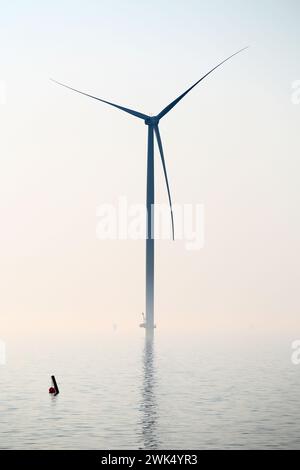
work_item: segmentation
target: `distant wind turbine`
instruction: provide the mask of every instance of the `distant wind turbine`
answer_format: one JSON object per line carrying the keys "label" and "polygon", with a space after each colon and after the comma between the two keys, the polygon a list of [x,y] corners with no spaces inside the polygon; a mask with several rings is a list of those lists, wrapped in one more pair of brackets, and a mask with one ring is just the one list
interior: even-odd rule
{"label": "distant wind turbine", "polygon": [[174,241],[174,223],[172,203],[167,173],[162,142],[158,125],[160,120],[180,102],[191,90],[211,73],[227,61],[247,48],[247,46],[231,55],[213,68],[167,106],[156,116],[150,116],[105,100],[80,91],[55,80],[52,81],[69,89],[112,106],[140,119],[142,119],[148,127],[147,171],[147,179],[146,202],[147,209],[146,250],[146,318],[144,325],[147,334],[152,334],[155,327],[154,322],[154,223],[152,211],[154,205],[154,134],[156,138],[160,154],[166,185],[170,207],[172,231],[172,237]]}

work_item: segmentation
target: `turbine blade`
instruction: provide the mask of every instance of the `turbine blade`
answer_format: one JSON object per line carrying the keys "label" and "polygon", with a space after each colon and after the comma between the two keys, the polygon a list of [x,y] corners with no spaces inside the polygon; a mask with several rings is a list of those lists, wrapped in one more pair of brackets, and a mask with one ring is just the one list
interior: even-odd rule
{"label": "turbine blade", "polygon": [[141,119],[145,120],[148,116],[139,112],[124,107],[110,102],[91,95],[78,90],[71,87],[55,80],[51,79],[50,80],[57,84],[65,87],[71,90],[102,102],[112,106],[132,115]]}
{"label": "turbine blade", "polygon": [[195,83],[177,98],[166,107],[158,114],[158,118],[160,119],[164,116],[180,101],[198,84],[211,73],[223,64],[236,55],[248,48],[249,47],[246,47],[236,52],[224,60],[212,69],[202,77]]}
{"label": "turbine blade", "polygon": [[173,211],[171,197],[166,168],[162,143],[159,130],[158,125],[155,125],[154,128],[157,141],[160,153],[163,168],[168,195],[169,202],[171,215],[172,229],[172,237],[174,241],[174,226]]}

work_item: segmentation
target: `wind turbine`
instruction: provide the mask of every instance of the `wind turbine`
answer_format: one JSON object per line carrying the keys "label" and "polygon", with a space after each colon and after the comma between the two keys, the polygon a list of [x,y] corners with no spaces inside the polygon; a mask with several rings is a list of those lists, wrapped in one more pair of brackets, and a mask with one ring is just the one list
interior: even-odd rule
{"label": "wind turbine", "polygon": [[150,116],[105,100],[83,92],[55,80],[52,81],[71,90],[102,102],[114,107],[144,121],[148,128],[147,170],[146,206],[147,210],[146,249],[146,319],[144,325],[147,335],[152,335],[155,327],[154,322],[154,221],[153,217],[154,209],[154,136],[156,137],[161,159],[167,190],[171,216],[172,236],[174,241],[174,223],[172,203],[167,173],[162,142],[158,125],[160,120],[180,102],[191,90],[211,73],[227,61],[247,48],[247,46],[228,57],[203,76],[167,106],[158,114],[154,116]]}

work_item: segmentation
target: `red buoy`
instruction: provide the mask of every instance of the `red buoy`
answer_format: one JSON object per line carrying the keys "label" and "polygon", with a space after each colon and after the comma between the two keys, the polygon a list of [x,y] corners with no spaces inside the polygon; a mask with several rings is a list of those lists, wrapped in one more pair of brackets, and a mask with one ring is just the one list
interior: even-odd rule
{"label": "red buoy", "polygon": [[49,390],[49,394],[55,394],[56,392],[54,387],[50,387]]}

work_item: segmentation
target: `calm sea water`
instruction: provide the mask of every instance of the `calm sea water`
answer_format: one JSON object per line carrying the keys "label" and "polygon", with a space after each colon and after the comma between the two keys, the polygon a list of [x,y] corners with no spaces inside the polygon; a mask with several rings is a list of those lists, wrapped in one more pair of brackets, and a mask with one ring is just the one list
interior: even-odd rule
{"label": "calm sea water", "polygon": [[[155,341],[146,343],[141,335],[129,338],[117,331],[96,342],[59,345],[32,345],[21,348],[8,344],[6,366],[0,366],[0,449],[164,449],[211,449],[300,448],[300,366],[292,365],[290,345],[288,341],[278,345],[251,342],[247,345],[243,344],[222,345],[218,340],[202,340],[184,336],[170,339],[156,334]],[[51,374],[55,374],[62,392],[56,398],[48,394]]]}

